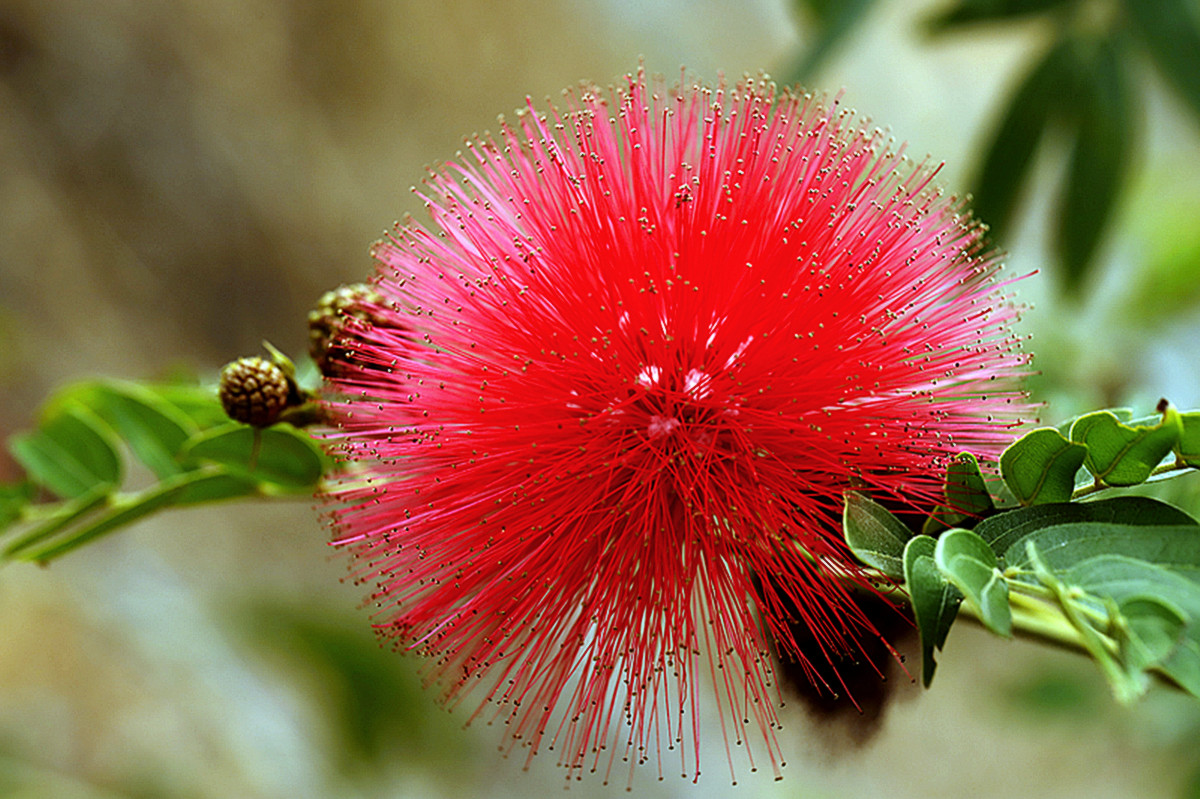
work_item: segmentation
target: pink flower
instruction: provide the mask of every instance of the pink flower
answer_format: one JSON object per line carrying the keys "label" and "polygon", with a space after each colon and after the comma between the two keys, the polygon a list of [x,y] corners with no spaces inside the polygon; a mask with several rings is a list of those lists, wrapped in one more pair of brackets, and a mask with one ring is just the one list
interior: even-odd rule
{"label": "pink flower", "polygon": [[766,80],[670,89],[639,74],[620,90],[584,89],[569,97],[567,112],[529,110],[430,175],[424,195],[434,226],[407,222],[374,248],[384,300],[344,335],[334,405],[346,457],[359,468],[331,492],[337,545],[354,554],[354,578],[372,585],[378,632],[427,656],[449,702],[486,700],[475,715],[501,718],[530,753],[552,747],[569,770],[611,770],[615,757],[640,762],[676,749],[683,773],[698,772],[701,686],[712,681],[726,741],[744,745],[752,767],[764,760],[779,773],[779,695],[772,657],[807,659],[789,633],[788,618],[808,626],[830,657],[856,651],[859,638],[876,634],[846,588],[861,575],[838,532],[843,491],[853,486],[914,503],[935,500],[946,458],[962,450],[994,455],[1027,405],[1016,387],[1026,361],[1008,327],[1016,315],[997,282],[998,264],[960,204],[930,187],[934,170],[916,166],[838,104],[780,92]]}

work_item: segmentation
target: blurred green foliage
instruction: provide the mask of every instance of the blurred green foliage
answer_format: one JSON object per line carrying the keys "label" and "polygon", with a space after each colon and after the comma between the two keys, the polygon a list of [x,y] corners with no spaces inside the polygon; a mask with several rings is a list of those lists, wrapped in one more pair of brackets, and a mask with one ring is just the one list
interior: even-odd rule
{"label": "blurred green foliage", "polygon": [[471,753],[471,739],[463,735],[461,719],[436,707],[434,695],[426,689],[417,671],[420,661],[416,658],[403,659],[375,638],[360,616],[334,613],[325,607],[266,600],[237,608],[232,615],[232,626],[249,648],[271,663],[273,670],[297,680],[312,695],[317,696],[336,738],[326,750],[337,757],[340,772],[362,782],[385,776],[390,769],[428,769],[451,784],[462,775]]}
{"label": "blurred green foliage", "polygon": [[[1048,47],[1032,40],[1027,71],[996,113],[972,181],[976,214],[991,227],[993,238],[1002,245],[1011,239],[1039,152],[1051,141],[1065,147],[1067,163],[1054,205],[1052,243],[1058,282],[1065,295],[1078,295],[1088,281],[1129,181],[1130,167],[1137,162],[1139,133],[1145,126],[1143,105],[1135,102],[1142,60],[1153,62],[1161,78],[1200,121],[1200,3],[1190,0],[955,0],[925,21],[926,34],[935,38],[959,34],[975,26],[1018,24],[1040,17],[1054,30]],[[865,19],[872,3],[867,0],[839,3],[822,0],[795,0],[796,11],[816,31],[813,40],[785,76],[786,80],[810,82],[836,47]],[[1198,291],[1192,280],[1188,294]]]}

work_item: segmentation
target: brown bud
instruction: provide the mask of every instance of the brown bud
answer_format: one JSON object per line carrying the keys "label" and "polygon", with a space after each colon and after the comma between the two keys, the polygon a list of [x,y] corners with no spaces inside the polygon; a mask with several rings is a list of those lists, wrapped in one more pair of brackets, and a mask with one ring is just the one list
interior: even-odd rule
{"label": "brown bud", "polygon": [[218,394],[224,410],[231,419],[257,427],[266,427],[276,422],[289,402],[290,384],[282,369],[271,361],[258,357],[244,357],[227,364],[221,371]]}
{"label": "brown bud", "polygon": [[384,321],[371,307],[383,304],[383,296],[373,287],[366,284],[346,284],[323,294],[315,307],[308,315],[310,339],[309,353],[323,375],[331,375],[336,368],[330,357],[332,347],[345,324],[347,317],[353,317],[366,322],[377,323]]}

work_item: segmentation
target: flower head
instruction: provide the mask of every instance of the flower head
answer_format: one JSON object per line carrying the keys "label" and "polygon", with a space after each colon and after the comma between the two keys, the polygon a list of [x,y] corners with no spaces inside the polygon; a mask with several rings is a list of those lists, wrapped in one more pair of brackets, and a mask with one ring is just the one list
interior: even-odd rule
{"label": "flower head", "polygon": [[340,347],[354,356],[336,369],[334,408],[346,457],[362,467],[332,491],[336,544],[355,555],[355,577],[373,586],[379,632],[434,659],[433,673],[452,702],[472,695],[533,752],[550,745],[572,772],[678,748],[684,772],[697,771],[700,687],[712,680],[725,734],[778,770],[776,656],[809,662],[789,632],[789,622],[805,625],[829,657],[855,651],[859,638],[876,634],[845,586],[861,574],[837,532],[843,492],[851,486],[911,501],[934,500],[946,458],[964,449],[993,455],[1026,405],[1015,384],[1025,361],[1009,328],[1015,314],[997,282],[998,264],[958,202],[930,188],[933,171],[913,164],[835,103],[779,91],[763,78],[715,88],[684,84],[672,90],[639,74],[607,94],[590,87],[568,95],[566,112],[526,110],[495,137],[469,141],[461,158],[432,172],[424,192],[433,227],[407,222],[376,246],[379,325],[348,317]]}

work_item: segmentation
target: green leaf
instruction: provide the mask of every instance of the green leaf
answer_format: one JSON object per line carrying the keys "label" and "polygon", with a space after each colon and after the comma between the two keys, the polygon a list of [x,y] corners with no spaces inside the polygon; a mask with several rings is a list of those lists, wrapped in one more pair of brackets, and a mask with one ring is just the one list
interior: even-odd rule
{"label": "green leaf", "polygon": [[1188,627],[1188,633],[1180,642],[1174,651],[1156,668],[1181,688],[1196,698],[1200,698],[1200,639],[1197,635],[1196,623]]}
{"label": "green leaf", "polygon": [[1200,581],[1200,531],[1195,524],[1176,526],[1080,522],[1054,525],[1037,529],[1012,544],[1004,553],[1004,560],[1010,569],[1024,569],[1030,565],[1024,553],[1029,543],[1033,543],[1046,565],[1054,572],[1069,570],[1081,562],[1100,556],[1124,556],[1167,568],[1185,578]]}
{"label": "green leaf", "polygon": [[1003,575],[997,567],[996,555],[984,540],[974,533],[963,529],[951,529],[938,539],[934,555],[937,568],[980,611],[980,619],[987,628],[1000,635],[1010,637],[1012,633],[1012,618],[1008,598],[1008,587]]}
{"label": "green leaf", "polygon": [[[974,528],[974,532],[986,541],[995,553],[1000,554],[1004,562],[1008,563],[1008,553],[1021,545],[1023,539],[1041,529],[1070,524],[1096,523],[1117,526],[1148,525],[1200,527],[1200,523],[1184,512],[1168,504],[1153,498],[1130,496],[1085,502],[1047,504],[1007,511],[985,519]],[[1018,561],[1024,558],[1023,550],[1017,549]]]}
{"label": "green leaf", "polygon": [[1180,414],[1171,406],[1165,404],[1159,424],[1152,426],[1124,424],[1106,410],[1085,415],[1076,420],[1071,429],[1070,439],[1087,447],[1085,466],[1097,480],[1112,486],[1136,485],[1146,481],[1155,467],[1177,447],[1184,429]]}
{"label": "green leaf", "polygon": [[45,487],[57,496],[67,499],[85,494],[97,486],[116,486],[121,480],[122,470],[114,434],[101,419],[86,407],[73,403],[61,408],[44,419],[36,430],[13,436],[9,441],[10,452],[24,468],[33,482]]}
{"label": "green leaf", "polygon": [[1144,44],[1146,52],[1171,86],[1196,115],[1200,115],[1200,6],[1193,0],[1125,0],[1124,7],[1134,30]]}
{"label": "green leaf", "polygon": [[846,493],[843,517],[843,525],[846,541],[857,558],[887,575],[897,579],[903,576],[903,553],[907,542],[912,536],[911,531],[885,508],[862,494],[852,491]]}
{"label": "green leaf", "polygon": [[1025,558],[1031,565],[1037,583],[1050,591],[1064,617],[1079,636],[1079,641],[1094,659],[1109,683],[1118,702],[1129,703],[1140,697],[1149,685],[1144,671],[1132,667],[1125,657],[1129,649],[1114,641],[1113,634],[1119,629],[1128,630],[1112,598],[1102,600],[1067,582],[1044,563],[1033,542],[1027,542]]}
{"label": "green leaf", "polygon": [[1179,414],[1182,427],[1182,432],[1175,448],[1176,455],[1179,461],[1188,467],[1200,468],[1200,411],[1190,411]]}
{"label": "green leaf", "polygon": [[[214,392],[197,386],[174,385],[153,387],[108,380],[83,382],[67,387],[46,403],[38,429],[12,438],[9,447],[28,473],[28,482],[10,486],[0,485],[0,531],[16,519],[26,523],[7,540],[1,557],[45,562],[167,507],[213,502],[232,498],[313,491],[329,462],[316,442],[286,424],[262,432],[227,421]],[[145,490],[118,493],[123,471],[119,448],[122,440],[161,480]],[[66,501],[28,507],[36,485],[41,485]]]}
{"label": "green leaf", "polygon": [[1053,428],[1040,428],[1027,433],[1003,451],[1000,460],[1001,473],[1005,483],[1022,505],[1029,505],[1069,501],[1074,490],[1074,478],[1087,455],[1087,448],[1070,441]]}
{"label": "green leaf", "polygon": [[1064,285],[1068,292],[1076,291],[1081,285],[1116,205],[1133,148],[1133,117],[1125,65],[1113,41],[1096,42],[1091,53],[1084,56],[1084,67],[1078,71],[1077,95],[1073,102],[1077,114],[1075,138],[1057,210],[1055,243],[1059,260],[1064,267]]}
{"label": "green leaf", "polygon": [[183,468],[177,458],[188,438],[199,432],[199,428],[185,413],[153,392],[135,384],[112,381],[81,384],[69,392],[68,397],[90,407],[126,441],[133,452],[157,477],[164,478],[181,472]]}
{"label": "green leaf", "polygon": [[1192,622],[1187,629],[1185,636],[1181,639],[1175,650],[1171,653],[1156,667],[1158,671],[1170,678],[1173,682],[1196,698],[1200,698],[1200,622]]}
{"label": "green leaf", "polygon": [[990,514],[994,509],[993,501],[974,454],[964,452],[956,456],[948,466],[944,492],[947,504],[936,509],[926,522],[923,532],[933,534],[950,527],[959,526],[968,521]]}
{"label": "green leaf", "polygon": [[978,461],[973,454],[964,452],[956,456],[948,467],[945,495],[950,507],[971,516],[977,516],[994,511],[993,502],[979,467]]}
{"label": "green leaf", "polygon": [[202,430],[226,425],[231,421],[219,401],[216,387],[187,383],[169,383],[145,386],[146,390],[153,393],[158,400],[167,403],[183,412],[197,426]]}
{"label": "green leaf", "polygon": [[974,23],[1005,22],[1018,18],[1045,12],[1064,6],[1069,0],[959,0],[956,4],[929,19],[927,25],[930,32],[936,34],[945,33],[950,29]]}
{"label": "green leaf", "polygon": [[1073,58],[1069,48],[1060,44],[1050,50],[1043,59],[1026,77],[1009,102],[1005,115],[994,129],[977,177],[973,182],[975,214],[990,226],[994,237],[1003,240],[1012,224],[1018,204],[1021,189],[1030,170],[1035,152],[1045,133],[1064,117],[1065,99],[1071,95],[1071,87],[1075,80]]}
{"label": "green leaf", "polygon": [[905,586],[909,593],[922,647],[922,677],[925,688],[930,685],[936,669],[934,650],[942,650],[949,630],[955,619],[963,597],[960,591],[946,580],[938,569],[934,557],[937,542],[929,536],[920,535],[912,538],[905,547],[903,559]]}
{"label": "green leaf", "polygon": [[[1140,559],[1114,554],[1103,554],[1077,563],[1063,573],[1064,580],[1090,594],[1111,599],[1123,610],[1133,610],[1133,616],[1124,620],[1137,639],[1126,645],[1146,648],[1133,653],[1140,663],[1147,660],[1156,668],[1194,696],[1200,698],[1200,585],[1170,569]],[[1174,635],[1170,619],[1174,614],[1189,621],[1173,649],[1166,654],[1161,652],[1165,645],[1163,639]],[[1162,605],[1162,610],[1152,611],[1146,606],[1147,602]]]}
{"label": "green leaf", "polygon": [[224,464],[233,472],[287,492],[314,489],[325,471],[326,461],[320,448],[311,438],[284,424],[260,430],[234,423],[197,435],[184,446],[186,457]]}
{"label": "green leaf", "polygon": [[1150,597],[1135,597],[1118,604],[1117,627],[1116,635],[1120,648],[1122,659],[1131,671],[1143,671],[1160,665],[1173,653],[1182,640],[1187,626],[1187,619],[1179,610],[1156,598]]}
{"label": "green leaf", "polygon": [[1168,603],[1171,609],[1190,619],[1200,620],[1200,583],[1179,573],[1165,564],[1151,562],[1124,554],[1106,552],[1099,555],[1077,561],[1068,568],[1060,570],[1065,581],[1097,596],[1108,597],[1120,605],[1135,599],[1153,598],[1158,601]]}

